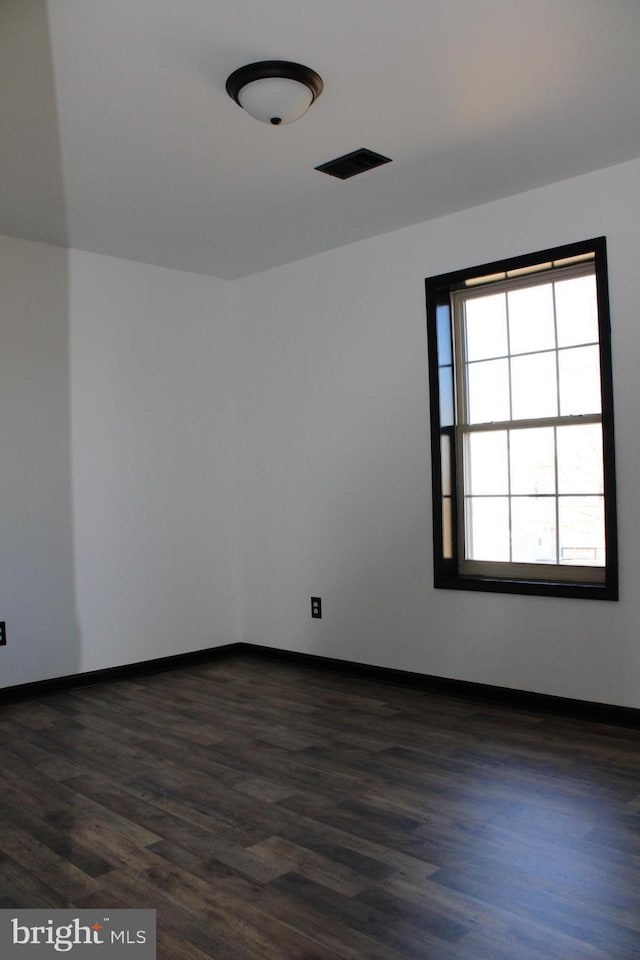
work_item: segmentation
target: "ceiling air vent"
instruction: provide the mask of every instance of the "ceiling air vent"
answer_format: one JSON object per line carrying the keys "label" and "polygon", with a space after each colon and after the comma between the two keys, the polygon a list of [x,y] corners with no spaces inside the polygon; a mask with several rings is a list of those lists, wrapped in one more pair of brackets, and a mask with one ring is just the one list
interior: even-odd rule
{"label": "ceiling air vent", "polygon": [[366,148],[362,148],[317,166],[315,169],[337,178],[345,180],[381,165],[391,162],[391,159]]}

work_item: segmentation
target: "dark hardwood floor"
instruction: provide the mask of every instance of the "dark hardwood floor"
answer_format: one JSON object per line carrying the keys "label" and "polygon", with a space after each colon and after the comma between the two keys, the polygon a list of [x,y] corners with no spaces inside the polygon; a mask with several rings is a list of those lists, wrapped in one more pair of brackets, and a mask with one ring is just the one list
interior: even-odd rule
{"label": "dark hardwood floor", "polygon": [[631,960],[640,954],[640,731],[506,708],[244,655],[139,679],[110,682],[0,707],[0,907],[149,907],[157,909],[160,960],[445,960]]}

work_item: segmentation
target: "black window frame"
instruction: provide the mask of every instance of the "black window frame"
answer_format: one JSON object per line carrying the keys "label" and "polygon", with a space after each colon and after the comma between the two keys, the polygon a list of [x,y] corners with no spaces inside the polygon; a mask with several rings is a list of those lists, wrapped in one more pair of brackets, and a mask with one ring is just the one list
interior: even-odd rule
{"label": "black window frame", "polygon": [[[606,237],[597,237],[438,275],[425,279],[430,403],[434,566],[434,584],[435,588],[590,599],[615,600],[619,599],[613,387]],[[606,558],[604,583],[562,580],[562,566],[558,565],[558,577],[543,580],[521,579],[511,576],[462,575],[460,568],[458,526],[460,522],[457,491],[455,388],[452,294],[468,281],[585,255],[593,252],[598,308],[600,370],[602,413]],[[448,476],[451,488],[447,494],[443,489],[443,476]],[[447,411],[454,410],[453,423],[447,423]],[[446,449],[447,462],[443,462],[442,448]]]}

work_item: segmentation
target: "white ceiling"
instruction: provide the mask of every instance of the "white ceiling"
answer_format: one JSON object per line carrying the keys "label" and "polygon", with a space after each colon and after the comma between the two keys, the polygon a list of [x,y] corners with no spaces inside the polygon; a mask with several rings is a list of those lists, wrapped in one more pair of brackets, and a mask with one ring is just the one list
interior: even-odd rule
{"label": "white ceiling", "polygon": [[[640,155],[640,0],[274,0],[0,0],[0,232],[219,277],[233,278]],[[290,59],[313,67],[324,77],[325,91],[301,121],[277,129],[254,121],[229,99],[225,79],[238,66],[261,59]],[[394,162],[343,182],[314,171],[316,165],[362,146],[391,156]]]}

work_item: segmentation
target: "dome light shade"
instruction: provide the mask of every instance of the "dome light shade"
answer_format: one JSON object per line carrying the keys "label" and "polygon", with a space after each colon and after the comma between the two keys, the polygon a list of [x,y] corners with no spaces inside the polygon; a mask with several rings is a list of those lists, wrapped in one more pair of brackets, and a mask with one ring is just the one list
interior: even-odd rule
{"label": "dome light shade", "polygon": [[302,116],[311,104],[313,99],[312,91],[304,85],[290,79],[278,78],[268,78],[249,83],[240,90],[238,98],[240,104],[246,112],[259,121],[276,125],[290,123]]}
{"label": "dome light shade", "polygon": [[276,126],[293,122],[304,114],[317,97],[322,93],[323,81],[316,72],[302,65],[285,61],[264,61],[247,65],[233,72],[226,81],[226,89],[230,97],[257,120]]}

